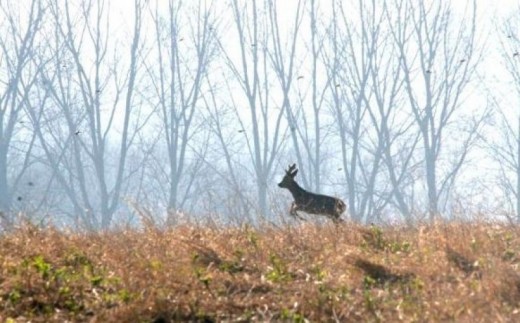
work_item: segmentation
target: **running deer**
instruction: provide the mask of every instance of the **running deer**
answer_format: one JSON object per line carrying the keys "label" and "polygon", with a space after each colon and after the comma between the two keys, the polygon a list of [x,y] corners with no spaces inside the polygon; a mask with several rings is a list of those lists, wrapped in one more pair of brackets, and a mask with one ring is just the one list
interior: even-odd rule
{"label": "running deer", "polygon": [[345,211],[346,207],[345,203],[341,200],[337,198],[308,192],[299,186],[297,182],[294,179],[298,171],[295,163],[285,171],[286,173],[284,177],[278,186],[282,188],[287,188],[291,193],[294,199],[290,209],[290,216],[304,220],[296,211],[302,211],[311,214],[319,214],[324,215],[336,222],[340,222],[343,220],[339,217]]}

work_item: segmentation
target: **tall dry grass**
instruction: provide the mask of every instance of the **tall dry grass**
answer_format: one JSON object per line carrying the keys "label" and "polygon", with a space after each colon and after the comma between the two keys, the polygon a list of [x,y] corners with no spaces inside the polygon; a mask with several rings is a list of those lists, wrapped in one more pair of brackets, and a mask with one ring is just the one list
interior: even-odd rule
{"label": "tall dry grass", "polygon": [[161,322],[185,320],[200,321],[236,320],[241,321],[291,320],[296,321],[458,321],[485,322],[520,321],[520,228],[496,224],[477,223],[425,225],[414,228],[394,227],[382,228],[361,226],[347,223],[339,226],[304,224],[295,226],[223,228],[187,225],[165,230],[150,225],[144,230],[121,230],[103,233],[77,233],[38,228],[27,225],[0,237],[0,320],[5,321],[150,321]]}

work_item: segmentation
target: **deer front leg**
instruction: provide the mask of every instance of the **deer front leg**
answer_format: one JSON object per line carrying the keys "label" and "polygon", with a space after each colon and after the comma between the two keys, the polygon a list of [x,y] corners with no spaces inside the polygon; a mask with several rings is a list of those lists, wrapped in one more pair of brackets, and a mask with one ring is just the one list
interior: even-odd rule
{"label": "deer front leg", "polygon": [[298,204],[297,206],[296,202],[293,202],[290,209],[290,215],[298,219],[306,221],[306,220],[297,213],[298,208]]}
{"label": "deer front leg", "polygon": [[331,217],[330,217],[334,223],[335,224],[339,224],[345,222],[343,219],[341,219],[339,215],[335,215]]}

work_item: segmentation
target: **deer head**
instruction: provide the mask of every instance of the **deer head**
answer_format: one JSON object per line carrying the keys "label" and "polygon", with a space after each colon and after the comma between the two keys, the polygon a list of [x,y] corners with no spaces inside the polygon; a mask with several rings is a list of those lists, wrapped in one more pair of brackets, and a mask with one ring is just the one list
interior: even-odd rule
{"label": "deer head", "polygon": [[296,168],[296,164],[294,164],[291,166],[290,164],[288,170],[285,171],[286,173],[282,180],[278,185],[279,187],[284,188],[288,188],[294,184],[295,182],[294,178],[297,174],[298,170]]}

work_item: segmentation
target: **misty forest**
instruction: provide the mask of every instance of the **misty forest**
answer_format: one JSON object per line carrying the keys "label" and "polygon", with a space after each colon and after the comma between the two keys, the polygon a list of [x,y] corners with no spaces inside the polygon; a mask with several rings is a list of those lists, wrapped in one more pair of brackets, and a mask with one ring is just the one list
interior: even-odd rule
{"label": "misty forest", "polygon": [[[520,221],[520,109],[520,7],[493,17],[475,2],[389,0],[379,1],[308,0],[286,1],[267,0],[185,1],[45,0],[1,1],[0,6],[0,225],[5,231],[22,220],[65,228],[96,230],[122,225],[136,226],[144,220],[173,225],[187,221],[210,221],[224,224],[293,221],[289,215],[290,192],[277,186],[289,165],[297,164],[299,171],[295,180],[307,191],[339,197],[347,204],[343,219],[361,223],[415,223],[419,221],[492,219],[511,223]],[[326,221],[325,217],[302,215],[309,221]]]}

